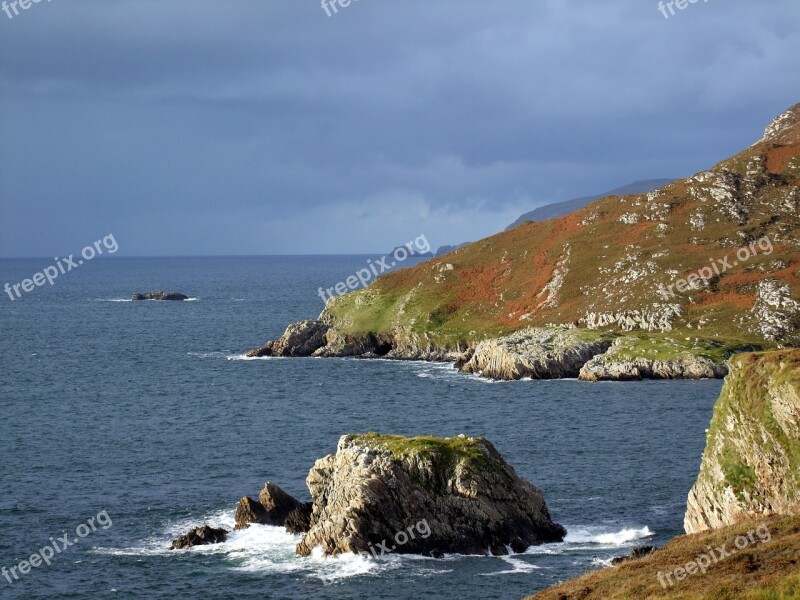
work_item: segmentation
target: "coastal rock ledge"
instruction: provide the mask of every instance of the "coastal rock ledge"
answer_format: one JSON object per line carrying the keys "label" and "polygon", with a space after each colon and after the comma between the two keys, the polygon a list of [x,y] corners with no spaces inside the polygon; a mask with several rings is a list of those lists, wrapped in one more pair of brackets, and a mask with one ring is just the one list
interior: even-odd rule
{"label": "coastal rock ledge", "polygon": [[487,439],[461,436],[451,438],[407,437],[368,434],[342,436],[335,453],[318,460],[308,474],[307,483],[313,499],[310,528],[295,550],[300,556],[308,556],[316,546],[326,555],[369,552],[377,548],[393,552],[437,556],[447,553],[503,555],[523,551],[532,545],[563,540],[566,530],[551,520],[542,491],[518,476]]}

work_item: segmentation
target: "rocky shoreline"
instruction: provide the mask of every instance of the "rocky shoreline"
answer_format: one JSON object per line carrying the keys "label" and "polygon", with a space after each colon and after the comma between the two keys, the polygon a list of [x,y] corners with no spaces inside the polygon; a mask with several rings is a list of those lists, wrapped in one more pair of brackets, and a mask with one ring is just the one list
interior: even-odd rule
{"label": "rocky shoreline", "polygon": [[246,353],[250,358],[273,357],[351,357],[367,359],[414,360],[433,362],[450,362],[461,372],[495,380],[578,378],[585,381],[630,381],[646,379],[690,379],[723,378],[729,372],[724,359],[713,360],[687,349],[670,358],[654,358],[638,355],[623,343],[628,339],[611,333],[565,326],[529,328],[498,338],[481,341],[474,345],[464,343],[453,348],[439,346],[429,340],[419,340],[402,332],[355,334],[343,333],[330,323],[324,312],[320,319],[303,321],[290,325],[282,336]]}

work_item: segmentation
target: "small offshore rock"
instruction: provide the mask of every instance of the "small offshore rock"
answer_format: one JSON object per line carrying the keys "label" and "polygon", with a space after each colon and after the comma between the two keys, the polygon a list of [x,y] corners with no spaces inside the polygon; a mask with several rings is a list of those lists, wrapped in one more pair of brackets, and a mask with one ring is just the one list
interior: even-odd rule
{"label": "small offshore rock", "polygon": [[184,301],[189,299],[189,297],[183,294],[176,292],[150,291],[151,292],[139,293],[132,293],[132,301],[154,300],[163,301]]}
{"label": "small offshore rock", "polygon": [[269,518],[268,514],[261,503],[258,501],[246,496],[241,499],[237,506],[235,514],[235,530],[245,529],[252,523],[264,524],[268,522]]}
{"label": "small offshore rock", "polygon": [[221,528],[214,528],[208,525],[204,525],[196,528],[174,540],[171,545],[171,549],[182,549],[197,546],[226,542],[228,531]]}
{"label": "small offshore rock", "polygon": [[237,506],[235,520],[237,530],[246,528],[252,523],[277,526],[283,526],[289,515],[302,506],[300,502],[291,496],[273,482],[266,482],[264,489],[260,493],[258,501],[248,497],[243,497]]}

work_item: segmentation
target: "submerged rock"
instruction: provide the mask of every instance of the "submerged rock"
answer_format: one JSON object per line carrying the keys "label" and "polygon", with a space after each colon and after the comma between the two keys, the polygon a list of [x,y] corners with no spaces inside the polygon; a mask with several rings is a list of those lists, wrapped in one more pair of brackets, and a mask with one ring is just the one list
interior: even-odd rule
{"label": "submerged rock", "polygon": [[461,436],[450,438],[384,436],[369,434],[342,436],[335,454],[317,460],[306,480],[313,499],[310,529],[297,547],[297,554],[307,556],[318,545],[326,555],[381,551],[439,556],[443,553],[473,554],[522,552],[531,545],[564,540],[565,529],[551,520],[542,491],[518,476],[487,439]]}
{"label": "submerged rock", "polygon": [[[275,484],[271,482],[266,482],[264,489],[260,492],[258,501],[248,497],[242,498],[237,506],[235,517],[236,524],[235,529],[245,529],[252,523],[277,526],[283,526],[289,516],[295,511],[302,508],[302,504]],[[293,521],[293,527],[297,520],[296,516]]]}
{"label": "submerged rock", "polygon": [[612,344],[611,339],[601,334],[566,328],[531,328],[494,340],[488,340],[478,344],[468,361],[460,363],[460,372],[475,373],[488,378],[500,380],[516,380],[528,377],[535,379],[548,379],[577,377],[582,367],[593,357],[606,351]]}
{"label": "submerged rock", "polygon": [[171,549],[182,549],[195,546],[213,544],[225,542],[227,538],[228,531],[221,528],[214,528],[207,525],[196,528],[174,540],[171,545]]}
{"label": "submerged rock", "polygon": [[685,532],[690,533],[731,525],[750,519],[761,519],[775,514],[786,515],[800,514],[800,390],[800,350],[790,350],[738,355],[729,361],[731,369],[716,405],[698,478],[689,494],[684,522]]}
{"label": "submerged rock", "polygon": [[189,297],[183,294],[176,292],[151,291],[144,293],[132,293],[132,300],[137,301],[149,300],[168,301],[184,301],[189,299]]}

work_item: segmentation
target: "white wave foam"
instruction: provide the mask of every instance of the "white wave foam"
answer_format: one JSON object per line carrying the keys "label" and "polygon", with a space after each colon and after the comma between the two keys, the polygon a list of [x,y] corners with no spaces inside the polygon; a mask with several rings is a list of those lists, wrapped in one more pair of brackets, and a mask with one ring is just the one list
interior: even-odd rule
{"label": "white wave foam", "polygon": [[627,528],[617,531],[604,531],[596,527],[590,527],[569,529],[564,542],[568,544],[594,544],[616,546],[620,546],[641,539],[653,536],[655,534],[646,526],[639,529],[631,528]]}
{"label": "white wave foam", "polygon": [[254,357],[248,356],[244,354],[237,354],[235,355],[227,355],[227,360],[232,361],[253,361],[276,360],[285,360],[285,357],[276,357],[272,356]]}
{"label": "white wave foam", "polygon": [[229,352],[213,351],[208,352],[187,352],[187,355],[192,357],[199,358],[224,358],[229,359],[231,356]]}
{"label": "white wave foam", "polygon": [[[117,556],[158,557],[173,556],[177,552],[219,557],[234,572],[274,573],[290,573],[331,584],[353,577],[376,574],[402,568],[409,568],[415,576],[429,576],[432,572],[439,573],[451,572],[444,568],[431,570],[431,565],[443,563],[429,558],[393,555],[377,558],[363,555],[345,554],[334,557],[324,557],[320,548],[315,548],[310,557],[298,557],[294,549],[303,536],[288,533],[284,528],[254,524],[244,530],[232,531],[235,524],[235,512],[227,509],[207,514],[204,518],[186,518],[167,523],[161,532],[144,540],[137,546],[125,548],[92,548],[93,553]],[[231,532],[223,543],[195,547],[178,551],[170,549],[171,540],[201,524],[207,524],[213,527],[223,527]],[[426,563],[419,563],[415,558],[425,559]]]}
{"label": "white wave foam", "polygon": [[500,559],[509,564],[513,568],[505,570],[486,573],[482,573],[481,575],[488,576],[493,576],[513,574],[528,573],[542,568],[539,566],[511,556],[501,556]]}

